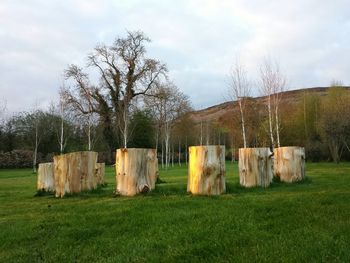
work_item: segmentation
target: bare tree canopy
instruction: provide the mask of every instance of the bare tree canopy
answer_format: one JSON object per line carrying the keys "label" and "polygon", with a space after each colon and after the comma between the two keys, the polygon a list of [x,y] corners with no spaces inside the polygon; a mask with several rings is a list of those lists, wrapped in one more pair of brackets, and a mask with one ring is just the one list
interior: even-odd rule
{"label": "bare tree canopy", "polygon": [[88,76],[83,69],[76,65],[70,65],[65,72],[66,78],[71,80],[76,84],[72,87],[66,89],[65,94],[67,101],[77,110],[83,114],[98,113],[100,117],[100,121],[104,124],[104,133],[106,138],[115,138],[115,140],[110,140],[109,144],[111,148],[116,146],[116,140],[123,139],[124,146],[126,146],[128,133],[129,111],[130,104],[135,97],[142,95],[147,96],[156,83],[166,78],[167,70],[166,65],[157,60],[146,57],[146,44],[150,42],[149,38],[145,36],[143,32],[139,31],[127,32],[126,38],[118,37],[110,47],[104,44],[97,45],[92,53],[88,55],[88,67],[92,68],[97,70],[100,80],[97,85],[92,85]]}

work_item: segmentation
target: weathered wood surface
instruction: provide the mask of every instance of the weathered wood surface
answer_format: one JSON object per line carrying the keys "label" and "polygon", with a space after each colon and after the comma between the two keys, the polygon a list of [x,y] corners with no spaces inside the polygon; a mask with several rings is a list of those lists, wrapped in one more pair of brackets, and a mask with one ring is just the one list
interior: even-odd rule
{"label": "weathered wood surface", "polygon": [[305,177],[305,149],[302,147],[280,147],[274,149],[274,168],[275,176],[279,177],[281,181],[285,182],[289,182],[289,183],[303,180]]}
{"label": "weathered wood surface", "polygon": [[225,192],[226,188],[225,183],[225,146],[215,145],[213,146],[195,146],[189,147],[189,163],[188,176],[187,191],[193,194],[198,195],[219,195]]}
{"label": "weathered wood surface", "polygon": [[239,148],[239,167],[240,185],[247,187],[256,187],[254,186],[268,187],[272,181],[273,175],[273,162],[272,158],[273,154],[269,148]]}
{"label": "weathered wood surface", "polygon": [[139,193],[146,193],[150,191],[155,188],[155,185],[158,174],[158,163],[156,149],[130,148],[126,148],[122,149],[118,149],[116,152],[116,193],[121,195],[128,196],[133,196]]}
{"label": "weathered wood surface", "polygon": [[96,188],[97,184],[95,179],[97,158],[97,153],[90,151],[86,151],[82,152],[78,152],[70,153],[54,156],[54,167],[55,189],[55,193],[56,197],[63,197],[67,193],[76,193],[80,192],[84,190],[90,190]]}
{"label": "weathered wood surface", "polygon": [[37,190],[46,191],[46,192],[50,192],[55,190],[54,177],[54,166],[53,162],[48,162],[50,163],[40,163],[38,168],[37,181]]}
{"label": "weathered wood surface", "polygon": [[96,163],[95,172],[95,177],[96,183],[97,185],[101,185],[105,183],[105,163]]}

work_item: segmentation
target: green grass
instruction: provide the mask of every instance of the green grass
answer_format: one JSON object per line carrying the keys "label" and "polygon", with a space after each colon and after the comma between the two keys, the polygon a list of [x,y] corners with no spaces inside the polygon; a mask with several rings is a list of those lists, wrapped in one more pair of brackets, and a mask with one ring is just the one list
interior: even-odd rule
{"label": "green grass", "polygon": [[112,167],[107,168],[107,186],[91,192],[87,192],[57,200],[51,195],[35,196],[36,176],[29,170],[0,170],[0,262],[7,262],[256,262],[350,262],[350,163],[337,165],[325,163],[317,164],[307,164],[307,180],[302,183],[293,184],[275,183],[268,189],[244,189],[238,185],[237,166],[227,163],[227,193],[217,197],[193,196],[186,194],[187,170],[184,166],[161,171],[161,177],[166,183],[157,185],[157,189],[148,195],[133,197],[115,197],[113,193],[115,186],[114,176]]}

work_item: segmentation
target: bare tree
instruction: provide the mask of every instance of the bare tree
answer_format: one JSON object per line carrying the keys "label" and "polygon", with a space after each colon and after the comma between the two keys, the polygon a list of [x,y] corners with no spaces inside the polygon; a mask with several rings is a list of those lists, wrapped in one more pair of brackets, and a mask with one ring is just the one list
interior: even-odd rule
{"label": "bare tree", "polygon": [[[156,88],[153,91],[151,96],[145,98],[145,103],[147,107],[151,108],[157,121],[161,131],[161,137],[164,142],[165,160],[165,166],[168,167],[172,156],[171,151],[174,147],[174,145],[171,150],[170,143],[171,133],[175,120],[180,117],[184,113],[189,111],[191,107],[187,96],[180,91],[173,83],[169,82],[165,84],[158,84]],[[162,156],[163,154],[163,148],[162,150]]]}
{"label": "bare tree", "polygon": [[232,69],[230,74],[231,78],[229,89],[229,95],[232,100],[238,102],[240,112],[242,133],[244,148],[247,148],[247,143],[245,125],[245,115],[246,103],[247,99],[250,95],[251,91],[251,87],[247,77],[247,73],[243,65],[238,62],[236,62]]}
{"label": "bare tree", "polygon": [[[123,146],[127,146],[129,127],[129,108],[131,103],[134,98],[143,95],[147,96],[158,80],[166,76],[167,70],[166,66],[158,60],[147,58],[145,45],[150,42],[149,38],[145,36],[141,31],[127,32],[126,38],[117,38],[111,46],[107,46],[103,44],[97,46],[94,50],[88,57],[88,66],[96,69],[100,77],[100,82],[98,86],[82,85],[80,81],[83,76],[83,84],[89,83],[87,76],[82,70],[76,71],[77,66],[71,65],[67,71],[67,77],[71,78],[77,83],[77,87],[79,91],[76,95],[83,95],[87,93],[91,99],[87,103],[91,106],[91,111],[99,114],[104,127],[104,134],[109,143],[110,147],[114,147],[113,137],[121,137]],[[80,100],[76,96],[71,96],[72,104]],[[76,107],[81,109],[83,113],[87,112],[80,107]],[[112,128],[118,124],[118,129]]]}
{"label": "bare tree", "polygon": [[267,97],[267,106],[269,126],[269,132],[271,144],[272,147],[275,147],[274,130],[273,126],[275,126],[276,135],[277,143],[277,147],[280,147],[280,127],[279,106],[281,101],[282,93],[286,87],[286,78],[280,70],[278,63],[274,63],[266,59],[260,68],[261,90],[262,94]]}
{"label": "bare tree", "polygon": [[91,151],[91,134],[92,120],[94,115],[99,107],[97,99],[96,92],[98,92],[98,88],[94,87],[89,83],[88,76],[84,73],[83,73],[82,69],[72,64],[65,72],[67,78],[73,78],[75,83],[75,88],[62,88],[60,92],[60,96],[62,100],[61,105],[66,104],[70,105],[75,114],[77,119],[82,123],[84,127],[87,127],[86,131],[88,139],[88,150]]}

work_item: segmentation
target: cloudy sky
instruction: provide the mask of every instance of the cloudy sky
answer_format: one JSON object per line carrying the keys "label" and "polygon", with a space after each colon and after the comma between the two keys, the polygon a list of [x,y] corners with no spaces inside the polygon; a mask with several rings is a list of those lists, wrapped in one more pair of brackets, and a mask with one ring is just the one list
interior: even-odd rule
{"label": "cloudy sky", "polygon": [[62,74],[67,65],[73,63],[85,65],[87,55],[97,43],[110,44],[116,36],[125,36],[125,30],[142,30],[153,40],[147,47],[149,56],[160,59],[168,65],[171,78],[183,92],[189,95],[195,108],[203,108],[225,101],[229,70],[237,56],[245,65],[252,78],[257,78],[259,65],[266,56],[278,61],[282,69],[288,77],[290,89],[294,89],[317,86],[326,86],[333,80],[340,80],[346,85],[350,85],[350,4],[348,0],[319,1],[315,0],[257,1],[231,0],[179,0],[175,1],[147,0],[142,1],[128,0],[91,1],[87,0],[0,0],[0,101],[7,101],[8,112],[31,109],[36,104],[44,108],[57,98],[58,89],[63,80]]}

